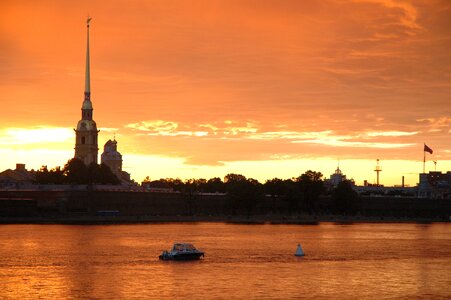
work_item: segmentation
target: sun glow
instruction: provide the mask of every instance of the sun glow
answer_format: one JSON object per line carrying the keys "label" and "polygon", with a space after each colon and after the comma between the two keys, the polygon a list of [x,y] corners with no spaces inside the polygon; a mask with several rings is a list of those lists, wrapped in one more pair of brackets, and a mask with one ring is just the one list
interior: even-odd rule
{"label": "sun glow", "polygon": [[67,128],[47,127],[35,127],[33,128],[7,128],[0,131],[0,145],[22,145],[26,144],[47,143],[58,143],[67,141],[74,138],[73,131]]}

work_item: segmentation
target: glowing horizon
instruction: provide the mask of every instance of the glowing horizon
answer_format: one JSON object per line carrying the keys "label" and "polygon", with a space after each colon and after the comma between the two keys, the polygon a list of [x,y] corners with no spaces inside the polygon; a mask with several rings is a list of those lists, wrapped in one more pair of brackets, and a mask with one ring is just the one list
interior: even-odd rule
{"label": "glowing horizon", "polygon": [[364,179],[374,183],[376,159],[382,163],[381,183],[387,185],[400,184],[403,175],[407,184],[415,185],[422,170],[423,142],[435,150],[432,155],[427,154],[427,170],[451,171],[451,24],[449,20],[451,3],[439,0],[433,2],[380,0],[310,1],[220,1],[200,2],[120,1],[110,6],[101,0],[71,3],[5,1],[0,4],[0,61],[2,65],[0,89],[4,111],[0,124],[0,171],[24,162],[30,168],[63,166],[74,154],[75,135],[73,130],[79,119],[83,99],[86,10],[94,17],[91,26],[91,85],[94,118],[99,128],[99,154],[103,151],[103,144],[115,135],[124,160],[123,167],[139,183],[148,175],[153,179],[172,177],[181,179],[223,177],[228,173],[239,173],[259,180],[296,177],[309,169],[322,172],[325,178],[332,174],[339,160],[344,174],[362,184]]}

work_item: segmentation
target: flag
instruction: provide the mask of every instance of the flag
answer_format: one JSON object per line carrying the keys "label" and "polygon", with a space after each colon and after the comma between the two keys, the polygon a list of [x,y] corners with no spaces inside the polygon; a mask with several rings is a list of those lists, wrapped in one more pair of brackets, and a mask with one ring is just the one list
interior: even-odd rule
{"label": "flag", "polygon": [[434,151],[425,144],[424,145],[424,152],[429,152],[431,155],[433,152]]}

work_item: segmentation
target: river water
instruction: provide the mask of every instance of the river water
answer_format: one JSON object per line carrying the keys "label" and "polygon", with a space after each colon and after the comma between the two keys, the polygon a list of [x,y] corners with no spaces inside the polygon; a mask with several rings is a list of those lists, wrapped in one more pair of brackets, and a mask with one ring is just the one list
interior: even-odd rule
{"label": "river water", "polygon": [[[111,225],[0,225],[0,299],[51,299],[176,299],[180,298],[197,299],[271,299],[328,298],[337,299],[388,298],[451,298],[451,224],[359,224],[345,225],[326,223],[315,225],[242,225],[218,223],[173,223],[167,224]],[[162,250],[171,248],[173,242],[191,242],[206,253],[205,258],[198,261],[185,262],[159,261],[158,256]],[[302,258],[293,256],[297,243],[301,243],[306,256]]]}

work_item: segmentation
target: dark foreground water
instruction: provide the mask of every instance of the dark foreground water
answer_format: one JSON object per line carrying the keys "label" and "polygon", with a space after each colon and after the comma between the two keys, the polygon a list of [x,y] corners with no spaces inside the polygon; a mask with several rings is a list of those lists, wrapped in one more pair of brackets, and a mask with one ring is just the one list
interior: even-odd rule
{"label": "dark foreground water", "polygon": [[[451,297],[451,224],[363,224],[345,225],[325,224],[305,226],[299,225],[237,225],[217,223],[199,223],[195,224],[167,224],[88,226],[42,225],[0,225],[0,299],[44,298],[61,299],[131,299],[166,298],[209,299],[274,299],[309,298],[357,299],[368,298],[427,298],[434,299]],[[191,242],[207,253],[202,261],[182,262],[164,262],[157,259],[162,250],[170,248],[174,241]],[[307,255],[297,259],[293,254],[299,241]]]}

